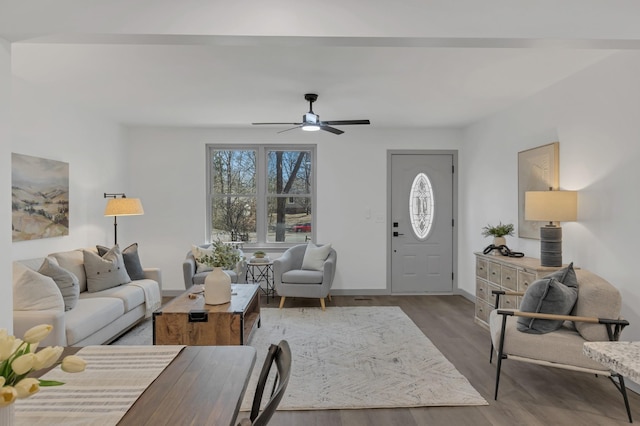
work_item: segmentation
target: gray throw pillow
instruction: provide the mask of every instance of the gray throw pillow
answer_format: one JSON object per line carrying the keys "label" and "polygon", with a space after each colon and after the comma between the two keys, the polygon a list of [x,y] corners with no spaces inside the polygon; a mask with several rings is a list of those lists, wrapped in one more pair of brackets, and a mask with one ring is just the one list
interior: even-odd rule
{"label": "gray throw pillow", "polygon": [[566,267],[558,270],[544,277],[545,278],[554,278],[568,287],[572,287],[577,288],[578,286],[578,282],[577,277],[575,271],[573,267],[573,262]]}
{"label": "gray throw pillow", "polygon": [[[138,253],[138,243],[134,243],[122,250],[122,252],[125,268],[131,280],[140,280],[146,278]],[[109,251],[108,247],[97,245],[98,254],[102,256]]]}
{"label": "gray throw pillow", "polygon": [[38,272],[53,279],[60,290],[64,301],[65,311],[71,310],[76,306],[79,296],[80,291],[78,278],[71,272],[63,268],[56,264],[47,257],[44,261]]}
{"label": "gray throw pillow", "polygon": [[87,286],[89,292],[97,292],[131,282],[131,280],[125,268],[123,258],[117,245],[101,256],[88,250],[83,250],[84,261],[84,265],[87,277]]}
{"label": "gray throw pillow", "polygon": [[[570,287],[562,283],[555,278],[549,277],[537,280],[530,284],[524,295],[520,304],[520,310],[524,312],[544,313],[551,314],[566,315],[570,314],[577,299],[577,287]],[[535,334],[543,334],[557,330],[562,327],[564,321],[560,320],[532,319],[534,318],[517,317],[517,329],[520,331]]]}

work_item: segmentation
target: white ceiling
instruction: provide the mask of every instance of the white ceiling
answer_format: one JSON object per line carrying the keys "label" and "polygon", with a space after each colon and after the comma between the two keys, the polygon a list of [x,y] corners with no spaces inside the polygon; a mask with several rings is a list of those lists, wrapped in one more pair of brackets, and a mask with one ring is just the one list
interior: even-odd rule
{"label": "white ceiling", "polygon": [[[543,7],[533,10],[518,9],[511,0],[406,2],[415,8],[405,10],[395,6],[358,12],[363,0],[326,0],[340,10],[332,23],[330,14],[310,14],[296,2],[296,9],[285,9],[288,0],[275,1],[262,11],[243,8],[249,0],[235,2],[232,9],[203,9],[204,1],[137,0],[134,14],[131,5],[120,0],[91,2],[91,7],[74,0],[44,1],[25,0],[1,7],[9,13],[0,13],[0,36],[12,41],[12,65],[14,76],[42,90],[122,123],[134,125],[207,126],[248,126],[255,121],[297,122],[308,108],[302,94],[309,92],[320,94],[313,110],[325,120],[370,119],[373,126],[464,126],[501,110],[597,62],[618,50],[640,48],[639,25],[640,7],[629,1],[600,2],[592,0],[562,2],[563,9],[548,9],[557,2],[540,1]],[[466,3],[464,13],[446,8],[455,3]],[[499,5],[503,9],[478,9],[477,3]],[[273,14],[274,8],[286,11],[286,19]],[[399,16],[387,23],[382,18],[392,12]],[[573,22],[575,38],[566,27]],[[177,13],[178,2],[188,13]],[[546,18],[545,22],[535,22],[535,16]],[[216,28],[206,28],[212,22],[218,23]],[[602,6],[617,3],[618,8]],[[586,24],[595,24],[591,32]]]}

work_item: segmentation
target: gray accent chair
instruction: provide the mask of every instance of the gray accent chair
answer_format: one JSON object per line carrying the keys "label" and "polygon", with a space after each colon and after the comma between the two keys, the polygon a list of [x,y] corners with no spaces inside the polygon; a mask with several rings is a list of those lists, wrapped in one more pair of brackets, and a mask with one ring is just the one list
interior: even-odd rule
{"label": "gray accent chair", "polygon": [[292,247],[285,251],[282,256],[273,261],[274,283],[276,292],[281,298],[279,308],[283,307],[286,297],[295,297],[316,298],[320,299],[322,310],[325,310],[325,297],[331,300],[330,292],[335,274],[337,257],[336,251],[332,248],[327,258],[324,263],[322,271],[310,270],[305,270],[301,269],[307,245],[301,244]]}
{"label": "gray accent chair", "polygon": [[[620,316],[622,301],[619,291],[607,281],[593,273],[583,269],[575,270],[578,281],[578,297],[571,315],[559,315],[543,313],[524,312],[511,309],[494,309],[490,315],[490,333],[492,342],[490,360],[491,364],[495,350],[497,358],[495,389],[494,399],[497,399],[502,363],[507,360],[521,361],[546,366],[594,374],[598,376],[608,377],[622,394],[629,421],[632,419],[623,376],[610,370],[602,364],[586,356],[583,351],[584,343],[591,341],[618,341],[622,331],[629,323]],[[547,320],[558,320],[565,321],[560,329],[544,334],[531,334],[517,330],[517,317]],[[498,290],[492,292],[496,297],[496,306],[500,305],[500,296],[523,296],[525,293]]]}
{"label": "gray accent chair", "polygon": [[[198,284],[204,284],[204,280],[206,276],[210,271],[207,271],[196,273],[196,267],[197,267],[195,259],[191,250],[186,253],[186,256],[183,262],[183,273],[185,285],[185,289],[188,289],[192,286]],[[235,270],[224,270],[230,277],[232,283],[246,283],[246,261],[242,258]],[[205,248],[210,244],[203,244],[198,247]]]}

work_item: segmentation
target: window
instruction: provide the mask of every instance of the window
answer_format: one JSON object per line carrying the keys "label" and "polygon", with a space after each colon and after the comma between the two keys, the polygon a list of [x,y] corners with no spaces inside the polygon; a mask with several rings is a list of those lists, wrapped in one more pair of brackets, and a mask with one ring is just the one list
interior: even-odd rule
{"label": "window", "polygon": [[315,146],[284,146],[272,147],[260,145],[242,146],[231,146],[209,145],[208,150],[209,167],[208,172],[208,192],[210,201],[208,205],[208,231],[212,240],[237,241],[261,245],[265,244],[296,243],[311,240],[314,231],[313,206],[315,198],[314,169]]}
{"label": "window", "polygon": [[420,240],[424,240],[428,235],[433,223],[434,201],[433,192],[430,180],[424,173],[419,173],[414,179],[409,196],[409,204],[410,220],[415,236]]}

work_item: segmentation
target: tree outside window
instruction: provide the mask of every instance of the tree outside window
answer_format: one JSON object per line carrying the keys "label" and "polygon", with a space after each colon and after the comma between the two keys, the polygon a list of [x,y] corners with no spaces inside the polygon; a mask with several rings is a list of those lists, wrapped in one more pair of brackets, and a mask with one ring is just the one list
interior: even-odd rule
{"label": "tree outside window", "polygon": [[253,146],[244,148],[209,146],[210,166],[209,193],[211,197],[209,213],[212,239],[220,239],[224,241],[241,241],[249,243],[296,243],[311,240],[313,225],[313,158],[315,147],[306,146],[280,148],[261,146]]}

